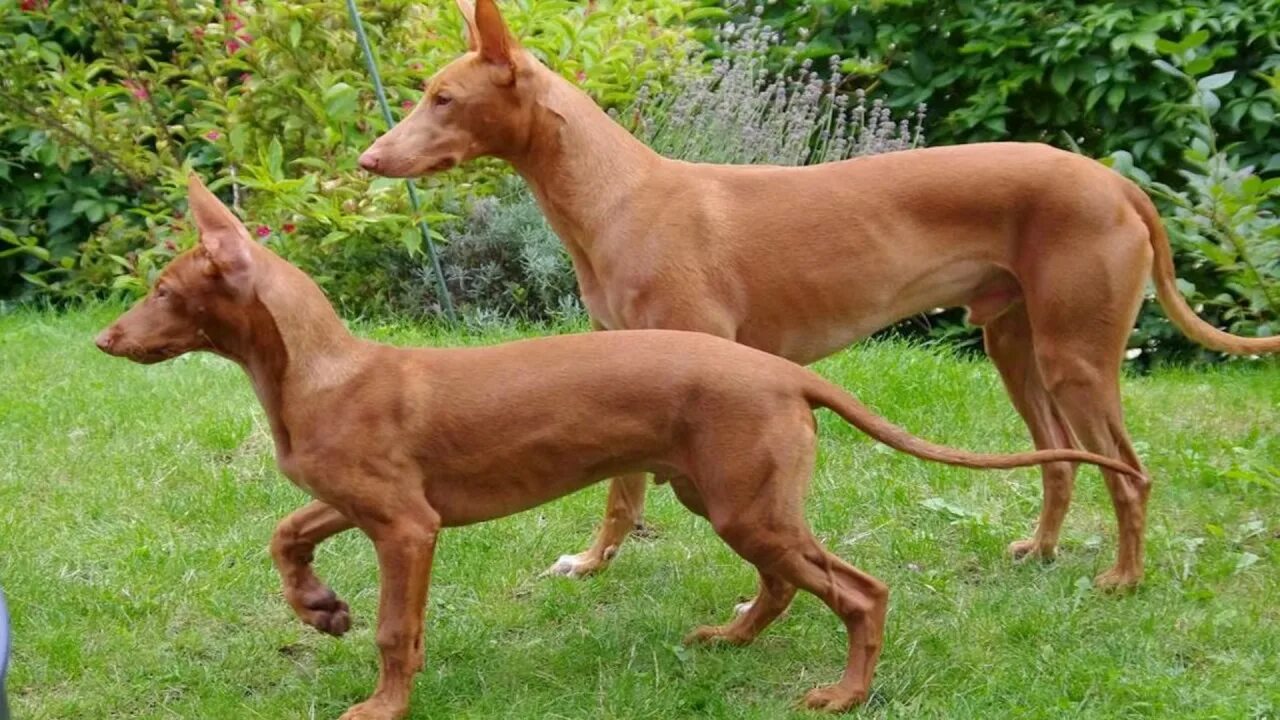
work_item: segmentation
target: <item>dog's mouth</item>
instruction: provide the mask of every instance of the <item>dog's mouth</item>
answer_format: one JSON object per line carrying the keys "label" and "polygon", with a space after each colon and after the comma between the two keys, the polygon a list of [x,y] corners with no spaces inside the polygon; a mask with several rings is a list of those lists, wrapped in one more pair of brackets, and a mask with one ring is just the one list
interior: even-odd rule
{"label": "dog's mouth", "polygon": [[458,165],[457,159],[452,157],[446,157],[428,166],[427,171],[429,173],[436,173],[450,170]]}
{"label": "dog's mouth", "polygon": [[110,354],[127,359],[133,362],[146,365],[159,363],[179,355],[181,351],[169,345],[159,346],[160,347],[146,348],[135,346],[115,349]]}

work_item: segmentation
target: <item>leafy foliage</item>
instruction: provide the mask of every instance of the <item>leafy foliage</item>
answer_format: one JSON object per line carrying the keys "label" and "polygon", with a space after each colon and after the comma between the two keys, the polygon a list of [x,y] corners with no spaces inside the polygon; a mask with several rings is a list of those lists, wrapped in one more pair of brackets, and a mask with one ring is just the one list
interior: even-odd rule
{"label": "leafy foliage", "polygon": [[[1180,288],[1201,315],[1218,325],[1245,336],[1275,334],[1280,316],[1280,221],[1273,208],[1280,197],[1280,178],[1265,180],[1236,154],[1239,146],[1221,146],[1213,121],[1224,113],[1219,95],[1237,79],[1235,71],[1207,74],[1209,67],[1194,50],[1202,44],[1183,42],[1169,59],[1155,60],[1155,66],[1183,83],[1185,100],[1177,107],[1187,120],[1192,135],[1183,155],[1182,182],[1170,184],[1162,182],[1135,165],[1132,154],[1122,150],[1109,157],[1110,165],[1146,186],[1168,209],[1164,218],[1178,266]],[[1158,353],[1162,357],[1203,357],[1208,353],[1186,340],[1162,315],[1142,317],[1131,355]]]}
{"label": "leafy foliage", "polygon": [[804,56],[822,60],[834,53],[846,58],[841,70],[862,80],[850,81],[885,99],[890,107],[904,110],[926,102],[930,109],[929,134],[935,144],[1004,139],[1031,140],[1073,144],[1089,156],[1102,157],[1116,150],[1131,151],[1136,163],[1162,179],[1174,179],[1190,127],[1180,105],[1183,95],[1182,82],[1151,65],[1154,58],[1200,48],[1189,69],[1195,74],[1235,71],[1238,79],[1219,94],[1224,110],[1218,121],[1224,144],[1238,144],[1237,154],[1245,163],[1271,171],[1280,169],[1280,154],[1272,142],[1278,127],[1276,90],[1280,87],[1280,3],[1201,0],[1137,0],[1127,3],[1056,1],[1043,2],[992,0],[779,0],[765,4],[764,17],[801,46]]}
{"label": "leafy foliage", "polygon": [[[0,90],[0,295],[13,295],[32,283],[61,298],[100,295],[106,287],[133,294],[144,289],[167,257],[193,240],[182,218],[181,184],[188,169],[208,177],[262,238],[317,277],[344,310],[353,314],[393,309],[401,266],[421,264],[421,241],[399,182],[371,178],[356,169],[357,154],[383,130],[345,8],[336,2],[275,0],[257,3],[142,0],[131,3],[32,2],[0,5],[0,60],[6,67]],[[676,58],[684,36],[665,27],[680,18],[684,0],[574,3],[567,0],[504,3],[504,12],[526,46],[608,103],[628,102],[646,75],[662,78]],[[364,21],[379,58],[390,100],[402,111],[412,107],[428,74],[463,51],[460,17],[452,4],[391,0],[365,4]],[[426,188],[423,218],[433,223],[449,219],[439,208],[456,203],[457,194],[486,195],[501,174],[491,165],[480,165]]]}

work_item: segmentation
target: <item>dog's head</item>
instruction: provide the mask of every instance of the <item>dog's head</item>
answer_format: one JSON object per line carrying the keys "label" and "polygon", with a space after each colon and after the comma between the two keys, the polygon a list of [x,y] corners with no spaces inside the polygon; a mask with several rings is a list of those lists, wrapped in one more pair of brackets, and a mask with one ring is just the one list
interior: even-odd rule
{"label": "dog's head", "polygon": [[216,350],[209,334],[244,313],[253,297],[253,242],[245,225],[193,174],[189,180],[189,203],[199,235],[199,245],[175,258],[164,270],[149,294],[97,336],[96,345],[108,354],[147,364],[163,361],[196,350]]}
{"label": "dog's head", "polygon": [[439,70],[428,82],[424,96],[409,116],[375,141],[358,159],[363,169],[386,177],[415,177],[443,171],[480,156],[493,155],[509,158],[528,145],[532,124],[534,70],[538,62],[519,47],[501,17],[494,0],[478,0],[473,9],[470,0],[456,0],[466,24],[469,51]]}

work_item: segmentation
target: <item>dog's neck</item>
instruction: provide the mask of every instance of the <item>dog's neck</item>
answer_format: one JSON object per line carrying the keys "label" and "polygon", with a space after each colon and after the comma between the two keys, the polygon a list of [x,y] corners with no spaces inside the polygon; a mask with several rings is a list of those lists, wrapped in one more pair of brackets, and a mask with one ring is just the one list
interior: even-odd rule
{"label": "dog's neck", "polygon": [[533,84],[534,101],[533,120],[528,146],[506,158],[529,184],[542,210],[563,241],[590,256],[594,239],[601,236],[628,197],[663,159],[615,122],[585,93],[526,53],[530,69],[527,80]]}
{"label": "dog's neck", "polygon": [[279,455],[285,457],[292,447],[290,402],[304,408],[309,394],[332,388],[348,380],[360,369],[360,353],[367,345],[348,331],[319,287],[301,271],[266,251],[255,253],[255,297],[233,317],[222,318],[208,332],[215,351],[237,362],[245,370],[268,418]]}

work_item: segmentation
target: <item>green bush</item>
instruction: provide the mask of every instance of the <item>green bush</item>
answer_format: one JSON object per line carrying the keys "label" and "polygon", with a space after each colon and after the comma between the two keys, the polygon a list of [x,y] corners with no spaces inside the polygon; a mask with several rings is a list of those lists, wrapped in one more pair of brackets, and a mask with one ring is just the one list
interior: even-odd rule
{"label": "green bush", "polygon": [[[1132,153],[1120,150],[1107,159],[1113,168],[1139,182],[1166,208],[1164,219],[1175,254],[1180,289],[1202,317],[1216,325],[1245,336],[1275,335],[1280,314],[1280,220],[1273,209],[1280,196],[1280,178],[1265,179],[1236,154],[1240,145],[1223,145],[1214,127],[1222,114],[1221,96],[1238,78],[1234,71],[1209,74],[1197,42],[1185,42],[1167,59],[1157,60],[1152,64],[1183,85],[1183,100],[1176,106],[1191,130],[1178,183],[1163,183],[1135,165]],[[1130,357],[1207,359],[1210,354],[1184,337],[1163,314],[1144,313],[1131,343]]]}
{"label": "green bush", "polygon": [[[371,178],[356,168],[358,153],[384,130],[344,4],[325,0],[242,2],[143,0],[129,3],[25,2],[0,5],[0,158],[0,297],[38,286],[54,297],[79,298],[111,289],[135,294],[146,287],[165,258],[193,241],[184,221],[181,188],[188,168],[200,173],[250,222],[251,230],[317,277],[346,313],[394,310],[403,266],[421,264],[421,241],[400,182]],[[684,12],[685,0],[600,1],[541,0],[503,3],[504,12],[527,47],[592,91],[602,103],[627,103],[648,75],[661,78],[679,57],[684,35],[669,28]],[[460,17],[452,3],[385,0],[363,4],[364,19],[397,114],[412,106],[427,75],[464,50]],[[434,224],[451,218],[439,208],[458,204],[459,195],[486,195],[506,170],[484,162],[428,185],[422,217]]]}
{"label": "green bush", "polygon": [[1218,123],[1224,144],[1235,144],[1242,161],[1269,171],[1280,170],[1276,90],[1280,83],[1280,3],[1270,0],[1255,2],[1217,2],[1213,0],[1135,0],[1123,3],[1058,0],[777,0],[764,3],[764,16],[814,59],[840,54],[847,74],[866,76],[860,84],[899,110],[927,102],[930,120],[927,130],[933,144],[1015,139],[1076,146],[1087,155],[1100,158],[1120,149],[1132,152],[1136,163],[1163,179],[1174,179],[1191,128],[1178,106],[1184,94],[1180,81],[1154,68],[1152,59],[1198,45],[1205,50],[1196,57],[1196,73],[1236,71],[1239,79],[1221,94],[1222,110]]}

